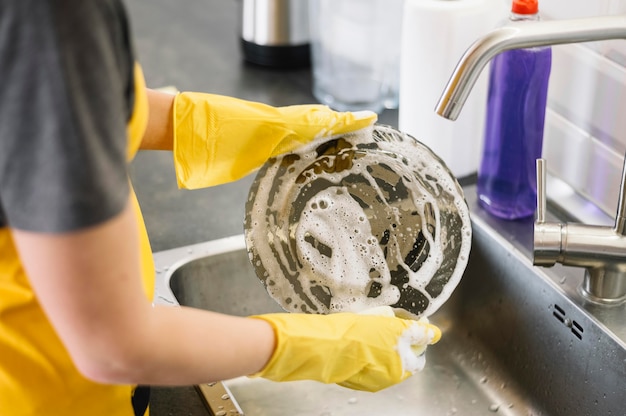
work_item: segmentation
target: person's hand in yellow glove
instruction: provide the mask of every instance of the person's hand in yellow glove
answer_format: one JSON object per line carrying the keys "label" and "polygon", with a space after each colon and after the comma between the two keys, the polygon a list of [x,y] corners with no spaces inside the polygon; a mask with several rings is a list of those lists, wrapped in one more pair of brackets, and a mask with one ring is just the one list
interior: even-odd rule
{"label": "person's hand in yellow glove", "polygon": [[312,380],[328,383],[335,383],[352,389],[370,391],[378,391],[401,382],[424,367],[425,361],[424,353],[427,346],[436,343],[442,335],[438,328],[423,321],[416,321],[396,318],[389,307],[390,314],[385,316],[364,314],[342,313],[327,315],[293,314],[284,313],[260,315],[252,317],[268,321],[275,331],[276,345],[273,355],[263,369],[251,377],[261,377],[275,381]]}
{"label": "person's hand in yellow glove", "polygon": [[203,93],[183,92],[175,97],[173,112],[174,148],[174,161],[179,187],[193,189],[215,185],[237,180],[257,169],[271,157],[290,151],[315,139],[335,136],[358,130],[373,125],[378,117],[372,112],[336,112],[323,105],[303,105],[276,107],[230,97]]}

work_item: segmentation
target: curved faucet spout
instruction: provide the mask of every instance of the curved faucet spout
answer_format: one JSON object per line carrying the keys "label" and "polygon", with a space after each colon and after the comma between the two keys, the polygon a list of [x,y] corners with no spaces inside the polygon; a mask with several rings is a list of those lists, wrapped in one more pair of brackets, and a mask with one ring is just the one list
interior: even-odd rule
{"label": "curved faucet spout", "polygon": [[[586,272],[581,291],[590,301],[608,304],[620,304],[626,302],[626,200],[626,163],[623,170],[615,227],[602,227],[590,225],[553,223],[545,221],[545,177],[546,171],[544,162],[538,162],[538,215],[534,231],[534,265],[551,266],[558,262],[565,265],[585,268]],[[472,88],[484,67],[495,55],[506,50],[563,44],[615,39],[626,39],[626,15],[618,15],[569,20],[538,22],[526,22],[510,25],[493,31],[478,39],[464,54],[453,73],[436,107],[436,112],[446,118],[453,120],[457,118]]]}
{"label": "curved faucet spout", "polygon": [[435,109],[438,114],[450,120],[456,120],[470,92],[483,69],[494,56],[506,50],[562,44],[587,42],[614,39],[626,39],[626,15],[619,15],[555,21],[527,22],[520,24],[513,24],[494,30],[490,32],[473,43],[462,57],[454,71]]}

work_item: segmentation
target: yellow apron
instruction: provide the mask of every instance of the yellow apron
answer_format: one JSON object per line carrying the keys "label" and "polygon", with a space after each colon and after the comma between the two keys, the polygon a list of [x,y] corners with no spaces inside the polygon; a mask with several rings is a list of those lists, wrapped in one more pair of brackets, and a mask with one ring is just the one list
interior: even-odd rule
{"label": "yellow apron", "polygon": [[[76,369],[69,356],[44,314],[31,288],[18,257],[8,228],[0,228],[0,415],[31,415],[64,416],[84,415],[95,416],[134,416],[131,399],[134,386],[97,384],[84,378]],[[135,100],[133,114],[127,126],[128,146],[128,160],[132,160],[138,149],[148,121],[148,105],[144,78],[140,66],[135,66]],[[151,250],[143,220],[135,194],[131,191],[140,230],[142,274],[146,296],[152,298],[154,286],[154,268]]]}

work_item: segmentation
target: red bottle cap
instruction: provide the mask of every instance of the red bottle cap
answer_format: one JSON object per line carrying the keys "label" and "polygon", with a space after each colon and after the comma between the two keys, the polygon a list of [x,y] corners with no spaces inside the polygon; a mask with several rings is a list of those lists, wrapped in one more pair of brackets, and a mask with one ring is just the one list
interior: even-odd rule
{"label": "red bottle cap", "polygon": [[538,0],[513,0],[512,7],[512,12],[518,14],[534,14],[538,13]]}

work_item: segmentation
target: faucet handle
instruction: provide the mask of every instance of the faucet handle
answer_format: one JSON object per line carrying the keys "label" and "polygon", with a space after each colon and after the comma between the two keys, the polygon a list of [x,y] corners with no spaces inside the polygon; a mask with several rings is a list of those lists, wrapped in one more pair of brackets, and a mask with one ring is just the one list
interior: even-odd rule
{"label": "faucet handle", "polygon": [[539,225],[546,222],[546,169],[547,161],[541,157],[536,160],[536,169],[537,191],[536,195],[537,199],[537,217],[536,221]]}
{"label": "faucet handle", "polygon": [[534,227],[534,237],[533,264],[546,267],[552,266],[560,259],[562,239],[562,224],[554,222],[546,222],[546,198],[546,181],[547,171],[546,167],[547,163],[545,159],[540,158],[536,160],[537,192],[537,216]]}

